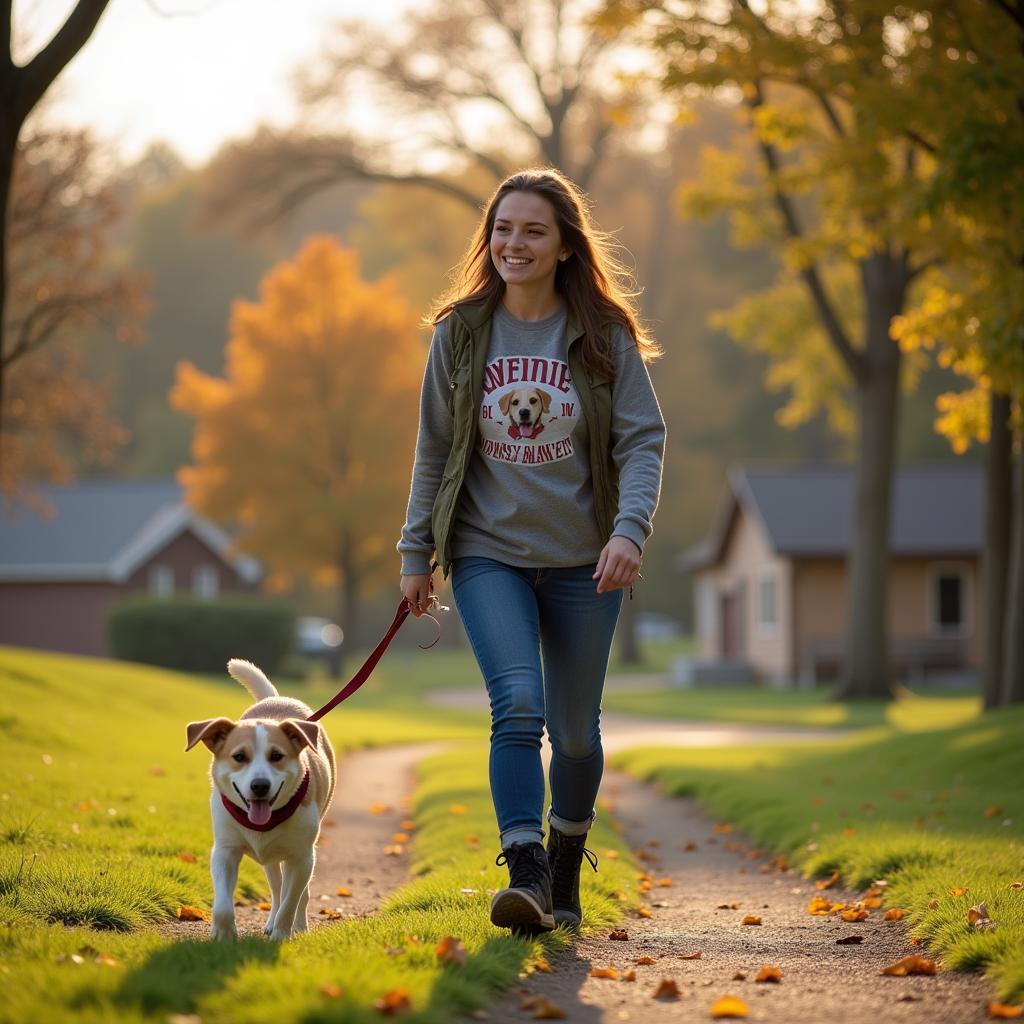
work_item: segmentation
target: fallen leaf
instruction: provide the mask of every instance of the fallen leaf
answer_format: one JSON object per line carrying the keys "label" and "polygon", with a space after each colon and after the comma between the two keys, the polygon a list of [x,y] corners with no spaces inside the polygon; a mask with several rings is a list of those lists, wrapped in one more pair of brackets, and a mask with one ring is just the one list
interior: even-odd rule
{"label": "fallen leaf", "polygon": [[923,943],[923,936],[912,936],[909,940],[910,944],[915,947],[920,947]]}
{"label": "fallen leaf", "polygon": [[652,998],[659,999],[657,998],[675,999],[679,998],[680,994],[677,984],[672,978],[662,978],[657,987],[653,993]]}
{"label": "fallen leaf", "polygon": [[960,896],[966,894],[969,890],[965,887],[953,887],[948,890],[951,895],[956,896]]}
{"label": "fallen leaf", "polygon": [[1015,890],[1018,890],[1024,888],[1024,882],[1019,881],[1016,881],[1009,883],[1008,888]]}
{"label": "fallen leaf", "polygon": [[711,1017],[716,1018],[747,1018],[749,1011],[747,1004],[736,996],[726,995],[717,1000],[710,1009]]}
{"label": "fallen leaf", "polygon": [[608,936],[610,940],[623,941],[627,941],[629,937],[627,930],[619,928],[621,929],[613,929]]}
{"label": "fallen leaf", "polygon": [[968,923],[972,925],[977,931],[994,931],[996,927],[996,923],[989,918],[986,902],[982,902],[977,906],[970,908],[968,912]]}
{"label": "fallen leaf", "polygon": [[733,901],[733,902],[721,904],[717,906],[717,909],[723,909],[732,910],[739,909],[741,905],[739,901]]}
{"label": "fallen leaf", "polygon": [[885,912],[883,920],[888,921],[896,921],[901,920],[904,916],[904,911],[899,908],[891,908]]}
{"label": "fallen leaf", "polygon": [[722,821],[715,826],[715,831],[721,835],[725,835],[732,831],[732,826],[726,822]]}
{"label": "fallen leaf", "polygon": [[539,956],[530,963],[533,969],[542,973],[553,973],[553,969],[548,961],[543,957]]}
{"label": "fallen leaf", "polygon": [[856,828],[847,826],[843,830],[843,835],[846,837],[852,837],[857,834]]}
{"label": "fallen leaf", "polygon": [[994,818],[1000,816],[1002,813],[1002,806],[994,805],[986,808],[984,812],[985,817],[990,818]]}
{"label": "fallen leaf", "polygon": [[335,999],[340,997],[342,994],[342,990],[340,986],[336,984],[324,984],[319,990],[321,994],[327,998]]}
{"label": "fallen leaf", "polygon": [[269,902],[263,901],[265,902],[258,902],[256,905],[256,909],[269,912],[272,908],[272,904]]}
{"label": "fallen leaf", "polygon": [[737,971],[732,978],[733,981],[745,981],[747,977],[746,973],[741,971]]}
{"label": "fallen leaf", "polygon": [[532,1015],[533,1019],[566,1019],[566,1013],[556,1004],[543,997],[538,997],[532,1007],[534,1011]]}
{"label": "fallen leaf", "polygon": [[702,951],[697,950],[689,954],[681,954],[678,959],[687,960],[694,960],[701,959],[702,955]]}
{"label": "fallen leaf", "polygon": [[684,844],[682,848],[684,852],[691,852],[696,851],[698,848],[697,842],[689,841]]}
{"label": "fallen leaf", "polygon": [[404,854],[404,847],[400,844],[394,844],[392,845],[388,845],[383,848],[383,854],[390,856],[398,856]]}
{"label": "fallen leaf", "polygon": [[843,920],[850,924],[867,920],[870,915],[868,910],[844,910],[841,915]]}
{"label": "fallen leaf", "polygon": [[643,918],[651,918],[653,915],[651,911],[645,907],[639,907],[636,912],[638,917]]}
{"label": "fallen leaf", "polygon": [[929,909],[934,909],[938,908],[939,904],[939,900],[934,898],[928,902],[927,907]]}
{"label": "fallen leaf", "polygon": [[619,851],[610,849],[604,851],[604,857],[607,859],[619,859]]}
{"label": "fallen leaf", "polygon": [[436,945],[435,952],[440,962],[463,965],[467,957],[467,952],[458,938],[451,936],[446,936]]}
{"label": "fallen leaf", "polygon": [[622,974],[621,980],[625,982],[636,982],[636,971],[632,969]]}
{"label": "fallen leaf", "polygon": [[392,835],[392,841],[396,843],[404,843],[408,842],[408,834],[404,832],[398,832]]}
{"label": "fallen leaf", "polygon": [[332,907],[324,907],[319,910],[319,915],[323,916],[330,920],[341,919],[343,916],[342,912]]}
{"label": "fallen leaf", "polygon": [[869,897],[863,899],[859,902],[862,908],[871,909],[879,909],[882,905],[882,899],[878,897]]}
{"label": "fallen leaf", "polygon": [[458,804],[452,804],[449,809],[449,812],[454,815],[464,815],[467,813],[467,809],[464,805]]}
{"label": "fallen leaf", "polygon": [[744,925],[755,926],[759,926],[763,923],[761,917],[756,915],[746,915],[741,922]]}
{"label": "fallen leaf", "polygon": [[830,888],[836,884],[840,878],[840,871],[836,868],[828,878],[816,881],[814,886],[819,890],[825,890]]}
{"label": "fallen leaf", "polygon": [[806,908],[809,913],[816,916],[825,916],[832,913],[833,905],[831,901],[826,897],[822,896],[816,896],[811,899]]}
{"label": "fallen leaf", "polygon": [[377,815],[392,812],[393,806],[377,802],[373,802],[369,806],[370,813]]}
{"label": "fallen leaf", "polygon": [[381,1014],[391,1016],[411,1010],[411,1003],[408,991],[405,987],[399,986],[386,993],[374,1001],[373,1006]]}
{"label": "fallen leaf", "polygon": [[989,1001],[986,1006],[986,1011],[989,1017],[996,1019],[1016,1019],[1024,1015],[1024,1006],[1019,1005],[1015,1006],[994,1001]]}
{"label": "fallen leaf", "polygon": [[620,976],[616,969],[609,967],[595,967],[590,970],[589,977],[614,980],[618,980]]}
{"label": "fallen leaf", "polygon": [[338,887],[336,891],[336,895],[340,897],[352,897],[352,892],[345,887]]}
{"label": "fallen leaf", "polygon": [[932,975],[936,974],[936,966],[934,962],[917,955],[910,955],[882,969],[880,973],[884,975],[900,977],[913,974]]}
{"label": "fallen leaf", "polygon": [[650,838],[646,841],[646,845],[657,847],[660,847],[661,843],[660,839],[654,838]]}
{"label": "fallen leaf", "polygon": [[780,983],[782,978],[781,968],[774,966],[766,966],[762,965],[755,979],[755,983]]}
{"label": "fallen leaf", "polygon": [[635,851],[635,856],[640,860],[652,863],[656,863],[660,862],[660,857],[657,855],[641,849],[642,850]]}
{"label": "fallen leaf", "polygon": [[179,859],[187,863],[196,863],[197,859],[194,855],[183,851],[179,851],[177,855]]}
{"label": "fallen leaf", "polygon": [[835,944],[846,945],[851,945],[860,944],[863,940],[863,936],[859,935],[852,935],[843,938],[837,939]]}
{"label": "fallen leaf", "polygon": [[671,878],[665,877],[657,880],[655,884],[659,887],[673,887],[673,882]]}
{"label": "fallen leaf", "polygon": [[179,920],[188,921],[210,921],[210,914],[199,908],[186,905],[180,905],[178,911],[177,916]]}
{"label": "fallen leaf", "polygon": [[645,955],[633,959],[633,963],[639,965],[650,965],[656,963],[656,959]]}

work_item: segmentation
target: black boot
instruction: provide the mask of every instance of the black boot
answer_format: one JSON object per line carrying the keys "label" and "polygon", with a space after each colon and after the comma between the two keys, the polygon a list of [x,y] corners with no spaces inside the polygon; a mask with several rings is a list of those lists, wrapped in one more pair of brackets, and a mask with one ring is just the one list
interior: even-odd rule
{"label": "black boot", "polygon": [[596,873],[597,869],[597,856],[585,847],[586,833],[572,837],[561,832],[549,823],[549,834],[547,853],[552,879],[553,914],[555,922],[576,929],[581,925],[582,915],[579,894],[579,883],[582,860],[585,856]]}
{"label": "black boot", "polygon": [[510,928],[513,932],[533,935],[555,928],[552,907],[551,879],[547,856],[541,842],[512,843],[495,859],[498,865],[507,864],[510,872],[510,886],[494,895],[491,906],[491,922],[497,926]]}

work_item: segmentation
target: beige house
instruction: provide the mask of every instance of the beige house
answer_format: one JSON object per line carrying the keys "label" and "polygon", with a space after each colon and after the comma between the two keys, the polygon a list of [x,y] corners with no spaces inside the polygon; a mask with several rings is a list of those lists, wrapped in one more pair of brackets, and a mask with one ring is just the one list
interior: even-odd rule
{"label": "beige house", "polygon": [[[740,467],[728,473],[728,482],[709,536],[681,557],[680,568],[694,574],[698,657],[710,676],[723,675],[722,664],[781,685],[807,685],[839,675],[848,615],[846,567],[854,508],[854,473],[850,467],[772,469]],[[894,478],[889,584],[889,633],[894,675],[914,681],[938,673],[976,676],[981,660],[980,560],[983,528],[983,480],[981,467],[970,464],[937,464],[903,469]]]}

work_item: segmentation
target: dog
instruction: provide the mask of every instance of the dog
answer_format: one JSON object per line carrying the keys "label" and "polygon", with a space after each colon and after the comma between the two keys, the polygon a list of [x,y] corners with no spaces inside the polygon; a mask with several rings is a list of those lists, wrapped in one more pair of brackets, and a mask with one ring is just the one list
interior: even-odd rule
{"label": "dog", "polygon": [[551,398],[549,393],[539,388],[524,388],[507,392],[499,399],[499,409],[503,415],[509,416],[511,422],[508,432],[513,439],[525,438],[534,439],[545,429],[541,419],[543,415],[549,413]]}
{"label": "dog", "polygon": [[212,940],[234,940],[237,936],[234,911],[234,895],[241,859],[246,853],[264,867],[272,896],[271,910],[264,931],[277,941],[308,929],[307,904],[321,822],[333,796],[336,777],[335,756],[326,733],[319,724],[308,720],[313,711],[299,700],[279,696],[275,687],[261,670],[245,660],[230,659],[227,672],[247,689],[256,702],[236,721],[223,717],[188,723],[186,752],[202,741],[213,754],[210,775],[212,784],[211,807],[214,842],[210,865],[214,891],[211,931]]}

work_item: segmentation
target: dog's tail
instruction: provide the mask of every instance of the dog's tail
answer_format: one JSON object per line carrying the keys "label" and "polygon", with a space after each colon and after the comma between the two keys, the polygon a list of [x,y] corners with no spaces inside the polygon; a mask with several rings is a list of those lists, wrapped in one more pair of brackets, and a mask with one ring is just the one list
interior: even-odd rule
{"label": "dog's tail", "polygon": [[232,677],[246,688],[256,702],[269,697],[278,696],[278,691],[262,671],[250,662],[240,659],[230,659],[227,665],[228,672]]}

